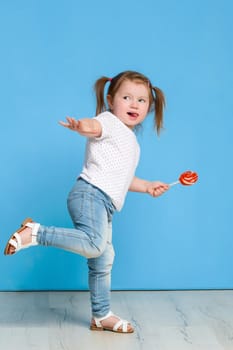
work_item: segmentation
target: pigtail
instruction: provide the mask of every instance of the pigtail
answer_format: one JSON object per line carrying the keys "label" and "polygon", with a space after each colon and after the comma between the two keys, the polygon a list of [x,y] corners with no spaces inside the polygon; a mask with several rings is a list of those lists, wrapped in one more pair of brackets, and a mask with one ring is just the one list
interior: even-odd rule
{"label": "pigtail", "polygon": [[104,91],[106,83],[110,81],[111,79],[107,77],[103,76],[96,81],[94,88],[96,95],[96,115],[100,114],[102,112],[107,110],[107,109],[104,96]]}
{"label": "pigtail", "polygon": [[156,128],[158,135],[163,127],[163,113],[165,105],[165,97],[163,92],[159,88],[155,87],[152,86],[151,88],[154,94],[154,106],[155,116],[154,114],[155,130]]}

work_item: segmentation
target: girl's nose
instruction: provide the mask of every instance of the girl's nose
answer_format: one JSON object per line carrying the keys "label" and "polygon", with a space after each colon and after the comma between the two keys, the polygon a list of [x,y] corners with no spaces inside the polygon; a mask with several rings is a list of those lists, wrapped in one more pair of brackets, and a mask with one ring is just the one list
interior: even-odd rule
{"label": "girl's nose", "polygon": [[131,102],[131,107],[134,108],[138,108],[138,103],[136,99],[132,99]]}

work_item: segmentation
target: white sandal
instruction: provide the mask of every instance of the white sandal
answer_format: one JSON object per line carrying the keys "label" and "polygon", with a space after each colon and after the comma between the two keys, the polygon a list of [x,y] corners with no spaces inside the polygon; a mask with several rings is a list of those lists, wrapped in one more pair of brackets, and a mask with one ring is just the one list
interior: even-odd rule
{"label": "white sandal", "polygon": [[[20,228],[11,236],[6,245],[4,252],[5,255],[12,255],[21,250],[24,249],[28,248],[32,246],[38,245],[37,238],[37,234],[40,224],[38,223],[32,222],[34,221],[30,218],[26,218],[28,219],[25,219]],[[32,230],[32,238],[30,243],[22,245],[22,241],[20,233],[21,232],[29,226]],[[9,251],[12,246],[15,248],[14,252],[10,253]]]}
{"label": "white sandal", "polygon": [[[90,329],[93,330],[98,331],[102,331],[106,330],[118,333],[133,333],[134,331],[134,330],[131,325],[128,321],[122,319],[115,315],[110,311],[107,315],[101,318],[99,318],[93,317],[94,323],[91,323]],[[101,324],[101,320],[102,321],[112,316],[116,316],[115,317],[119,318],[119,319],[113,327],[114,328],[104,326]],[[128,329],[128,324],[130,327],[130,329]]]}

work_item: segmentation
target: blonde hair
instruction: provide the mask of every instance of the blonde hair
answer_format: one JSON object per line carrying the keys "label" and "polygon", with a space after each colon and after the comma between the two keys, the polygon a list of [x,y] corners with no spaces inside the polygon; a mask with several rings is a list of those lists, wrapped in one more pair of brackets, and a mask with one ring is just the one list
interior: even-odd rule
{"label": "blonde hair", "polygon": [[110,84],[107,91],[107,95],[110,95],[112,99],[113,99],[120,86],[123,82],[127,80],[142,83],[148,88],[149,96],[149,108],[148,112],[154,111],[154,125],[158,135],[163,127],[163,113],[165,105],[165,97],[163,92],[158,88],[152,85],[150,81],[147,77],[140,73],[133,71],[125,71],[112,78],[107,78],[109,77],[104,76],[97,80],[94,87],[96,94],[96,100],[97,104],[96,109],[96,115],[108,109],[106,103],[104,93],[105,86],[108,81]]}

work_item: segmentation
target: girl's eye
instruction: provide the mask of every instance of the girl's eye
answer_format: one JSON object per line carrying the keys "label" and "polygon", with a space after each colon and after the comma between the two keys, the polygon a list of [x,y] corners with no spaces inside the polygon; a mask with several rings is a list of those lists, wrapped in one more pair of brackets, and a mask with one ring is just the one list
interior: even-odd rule
{"label": "girl's eye", "polygon": [[130,100],[130,97],[128,96],[124,96],[123,99],[128,100]]}
{"label": "girl's eye", "polygon": [[141,103],[145,103],[146,101],[146,100],[141,98],[142,99],[137,100]]}

